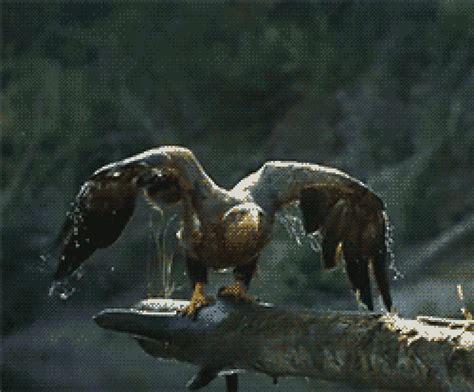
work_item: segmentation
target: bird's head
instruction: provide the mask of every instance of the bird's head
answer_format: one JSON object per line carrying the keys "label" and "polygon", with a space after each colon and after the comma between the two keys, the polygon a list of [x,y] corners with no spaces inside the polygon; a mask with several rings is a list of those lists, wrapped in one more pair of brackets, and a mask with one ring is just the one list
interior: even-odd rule
{"label": "bird's head", "polygon": [[186,192],[192,187],[192,177],[190,179],[188,167],[193,167],[195,159],[191,151],[187,148],[176,146],[164,146],[157,148],[151,149],[121,161],[115,162],[105,166],[96,171],[93,175],[93,179],[101,179],[106,178],[117,183],[131,183],[135,186],[128,188],[134,191],[141,188],[145,190],[145,194],[151,203],[155,205],[160,204],[173,204],[181,200]]}
{"label": "bird's head", "polygon": [[259,233],[262,226],[262,222],[264,217],[264,213],[261,207],[254,203],[242,203],[230,208],[224,215],[222,219],[224,223],[226,237],[229,241],[243,243],[254,240],[256,235]]}
{"label": "bird's head", "polygon": [[171,169],[158,169],[154,168],[145,172],[137,181],[137,185],[145,188],[145,196],[154,204],[159,204],[163,203],[168,204],[174,204],[181,200],[183,195],[183,191],[180,182],[178,173]]}
{"label": "bird's head", "polygon": [[147,198],[153,205],[168,204],[173,204],[179,202],[183,196],[183,191],[182,176],[176,165],[178,155],[186,153],[187,149],[175,146],[165,146],[149,150],[132,158],[128,161],[126,160],[122,163],[126,165],[133,165],[138,164],[142,168],[140,174],[136,180],[136,185],[141,188],[145,188],[145,194]]}
{"label": "bird's head", "polygon": [[[156,194],[162,198],[164,202],[175,202],[179,200],[177,193],[182,194],[186,189],[189,190],[193,178],[189,178],[188,167],[198,166],[197,162],[192,152],[188,148],[177,146],[163,146],[161,147],[149,150],[130,159],[130,164],[137,162],[146,169],[137,181],[138,186],[145,187],[150,194]],[[123,163],[128,164],[127,159]]]}

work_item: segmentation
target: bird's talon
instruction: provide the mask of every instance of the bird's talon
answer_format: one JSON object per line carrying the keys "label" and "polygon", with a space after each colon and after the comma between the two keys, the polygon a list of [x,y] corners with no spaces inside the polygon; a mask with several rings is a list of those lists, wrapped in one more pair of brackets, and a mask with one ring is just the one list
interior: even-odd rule
{"label": "bird's talon", "polygon": [[246,293],[246,291],[243,286],[239,281],[229,286],[221,287],[218,292],[218,296],[222,298],[230,298],[235,300],[239,302],[256,302],[256,298]]}
{"label": "bird's talon", "polygon": [[200,309],[210,304],[211,300],[204,293],[204,284],[200,283],[197,283],[194,290],[193,295],[188,305],[177,311],[184,317],[188,317],[194,320],[196,317],[199,310]]}
{"label": "bird's talon", "polygon": [[209,305],[210,301],[206,298],[202,300],[192,301],[191,302],[191,303],[178,311],[179,314],[184,317],[187,317],[194,320],[197,316],[198,312],[201,308]]}

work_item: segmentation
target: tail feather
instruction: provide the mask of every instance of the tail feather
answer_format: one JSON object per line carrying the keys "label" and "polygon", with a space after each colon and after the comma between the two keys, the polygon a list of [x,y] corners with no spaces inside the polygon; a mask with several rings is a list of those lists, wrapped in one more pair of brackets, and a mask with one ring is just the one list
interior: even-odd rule
{"label": "tail feather", "polygon": [[369,273],[369,264],[371,265],[374,277],[383,300],[385,306],[388,311],[392,311],[392,301],[390,293],[388,269],[387,265],[388,253],[386,237],[387,226],[388,222],[384,211],[380,211],[365,220],[361,217],[356,217],[352,220],[350,229],[343,243],[346,270],[353,289],[358,295],[361,302],[365,304],[369,310],[373,310],[373,303]]}
{"label": "tail feather", "polygon": [[369,310],[373,310],[373,302],[369,272],[369,264],[387,310],[392,310],[392,301],[390,293],[388,269],[389,247],[388,234],[389,226],[383,203],[376,195],[366,189],[361,192],[356,192],[345,194],[337,188],[311,188],[302,189],[300,204],[303,215],[304,229],[309,233],[319,230],[322,236],[322,264],[325,269],[330,269],[336,266],[342,250],[346,266],[346,270],[354,292],[358,295],[360,301],[366,305]]}
{"label": "tail feather", "polygon": [[323,229],[322,252],[322,256],[323,264],[325,269],[330,269],[336,266],[338,259],[338,249],[346,234],[347,228],[350,223],[350,207],[345,200],[341,200],[334,205],[334,206],[331,210],[324,224]]}
{"label": "tail feather", "polygon": [[366,257],[362,257],[357,246],[353,242],[349,241],[345,243],[344,250],[344,256],[346,263],[346,271],[352,286],[352,289],[358,297],[359,301],[367,306],[368,310],[373,311],[374,308],[369,274],[368,261]]}
{"label": "tail feather", "polygon": [[382,298],[385,308],[389,311],[391,311],[393,305],[391,297],[389,284],[387,264],[386,261],[387,259],[385,251],[376,257],[371,259],[372,263],[373,270],[374,276]]}
{"label": "tail feather", "polygon": [[321,247],[322,251],[322,258],[324,269],[333,269],[336,265],[336,252],[339,241],[331,236],[323,236]]}

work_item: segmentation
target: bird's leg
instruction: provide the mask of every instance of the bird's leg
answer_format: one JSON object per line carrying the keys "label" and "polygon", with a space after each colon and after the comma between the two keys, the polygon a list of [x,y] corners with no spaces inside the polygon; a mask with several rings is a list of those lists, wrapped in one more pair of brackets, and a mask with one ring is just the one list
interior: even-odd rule
{"label": "bird's leg", "polygon": [[198,310],[204,306],[208,305],[210,302],[209,298],[205,294],[204,287],[207,282],[207,265],[196,258],[186,255],[186,264],[189,277],[193,286],[193,293],[190,302],[187,306],[180,310],[180,313],[192,319],[196,318]]}
{"label": "bird's leg", "polygon": [[198,310],[203,307],[209,305],[210,301],[208,297],[205,294],[204,288],[205,282],[196,282],[195,284],[193,293],[190,302],[187,306],[180,310],[180,313],[195,320]]}
{"label": "bird's leg", "polygon": [[240,266],[236,267],[234,270],[235,283],[231,284],[231,285],[220,288],[218,294],[219,297],[230,297],[238,301],[245,302],[255,302],[255,298],[246,293],[253,275],[256,269],[257,257],[255,257],[250,263]]}

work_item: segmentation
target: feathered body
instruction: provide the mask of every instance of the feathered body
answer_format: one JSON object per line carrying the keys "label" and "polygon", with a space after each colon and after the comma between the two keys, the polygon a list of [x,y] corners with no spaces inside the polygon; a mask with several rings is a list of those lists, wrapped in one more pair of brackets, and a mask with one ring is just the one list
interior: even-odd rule
{"label": "feathered body", "polygon": [[368,308],[373,309],[369,272],[371,264],[386,307],[390,309],[392,305],[386,266],[386,218],[383,202],[361,182],[338,170],[313,164],[273,161],[265,163],[260,169],[243,179],[231,190],[222,189],[207,175],[190,150],[180,147],[168,146],[150,150],[119,162],[108,165],[95,172],[82,188],[63,228],[61,238],[61,256],[55,278],[61,279],[69,275],[98,248],[106,247],[117,239],[133,212],[136,197],[142,189],[150,202],[158,205],[174,203],[182,203],[182,222],[178,237],[186,254],[188,271],[195,290],[189,314],[193,313],[206,302],[202,289],[207,280],[207,270],[233,267],[237,284],[224,289],[221,294],[244,298],[243,290],[250,282],[260,253],[270,240],[276,212],[290,203],[299,202],[306,232],[320,231],[322,238],[322,258],[325,268],[333,268],[343,254],[348,275],[353,289]]}

